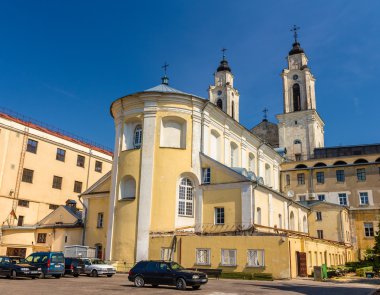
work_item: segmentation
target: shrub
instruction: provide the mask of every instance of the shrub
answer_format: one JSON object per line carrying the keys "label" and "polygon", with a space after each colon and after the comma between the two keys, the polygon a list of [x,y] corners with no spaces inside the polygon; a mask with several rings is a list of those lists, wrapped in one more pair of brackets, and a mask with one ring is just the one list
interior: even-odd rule
{"label": "shrub", "polygon": [[364,277],[366,272],[371,272],[373,271],[373,267],[371,266],[366,266],[368,267],[358,268],[356,270],[356,274],[361,277]]}

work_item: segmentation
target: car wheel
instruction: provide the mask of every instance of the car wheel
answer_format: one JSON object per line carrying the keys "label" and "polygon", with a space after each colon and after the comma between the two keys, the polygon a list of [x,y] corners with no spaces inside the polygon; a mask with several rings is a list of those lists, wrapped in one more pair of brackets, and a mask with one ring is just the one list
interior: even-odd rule
{"label": "car wheel", "polygon": [[108,274],[107,277],[112,277],[113,275],[112,274]]}
{"label": "car wheel", "polygon": [[93,269],[95,270],[92,270],[91,275],[93,277],[98,277],[98,273],[97,270]]}
{"label": "car wheel", "polygon": [[139,276],[136,276],[134,280],[134,285],[137,287],[143,287],[145,284],[143,277]]}
{"label": "car wheel", "polygon": [[197,286],[192,286],[192,289],[195,290],[196,290],[200,289],[200,285],[195,285]]}
{"label": "car wheel", "polygon": [[41,279],[45,279],[46,277],[46,276],[43,272],[41,273],[39,278]]}
{"label": "car wheel", "polygon": [[61,275],[53,275],[53,277],[57,279],[61,278]]}
{"label": "car wheel", "polygon": [[76,277],[79,277],[79,273],[76,273],[72,276]]}
{"label": "car wheel", "polygon": [[32,280],[36,279],[36,277],[31,277]]}
{"label": "car wheel", "polygon": [[17,274],[15,270],[12,270],[11,273],[10,277],[12,278],[10,279],[16,279],[17,278]]}
{"label": "car wheel", "polygon": [[179,278],[176,283],[176,288],[179,290],[186,290],[186,282],[183,278]]}

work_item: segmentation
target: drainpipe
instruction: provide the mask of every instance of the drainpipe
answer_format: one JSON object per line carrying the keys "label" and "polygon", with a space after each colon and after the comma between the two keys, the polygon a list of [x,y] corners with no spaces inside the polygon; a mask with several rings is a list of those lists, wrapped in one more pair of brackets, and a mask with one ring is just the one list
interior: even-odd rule
{"label": "drainpipe", "polygon": [[86,206],[82,200],[82,196],[81,193],[78,197],[78,199],[82,205],[84,209],[83,219],[83,223],[82,240],[82,245],[84,245],[85,239],[86,224],[87,218],[87,212],[88,210]]}

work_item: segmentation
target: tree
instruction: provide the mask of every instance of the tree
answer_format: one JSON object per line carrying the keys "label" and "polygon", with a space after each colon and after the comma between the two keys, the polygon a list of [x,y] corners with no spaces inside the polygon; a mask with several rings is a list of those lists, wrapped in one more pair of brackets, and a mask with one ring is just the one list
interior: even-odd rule
{"label": "tree", "polygon": [[373,254],[378,255],[380,255],[380,220],[379,222],[379,231],[376,232],[375,239],[375,244],[373,248]]}

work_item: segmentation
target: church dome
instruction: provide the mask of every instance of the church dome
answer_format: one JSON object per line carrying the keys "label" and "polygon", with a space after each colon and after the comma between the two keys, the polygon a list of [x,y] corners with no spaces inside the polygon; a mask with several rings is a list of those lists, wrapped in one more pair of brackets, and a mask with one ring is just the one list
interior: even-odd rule
{"label": "church dome", "polygon": [[220,63],[219,67],[217,68],[217,72],[223,71],[227,71],[231,72],[231,68],[229,67],[228,62],[227,60],[223,59]]}
{"label": "church dome", "polygon": [[294,43],[293,44],[293,48],[289,51],[289,55],[299,54],[300,53],[304,53],[304,50],[300,47],[300,43],[296,42]]}

